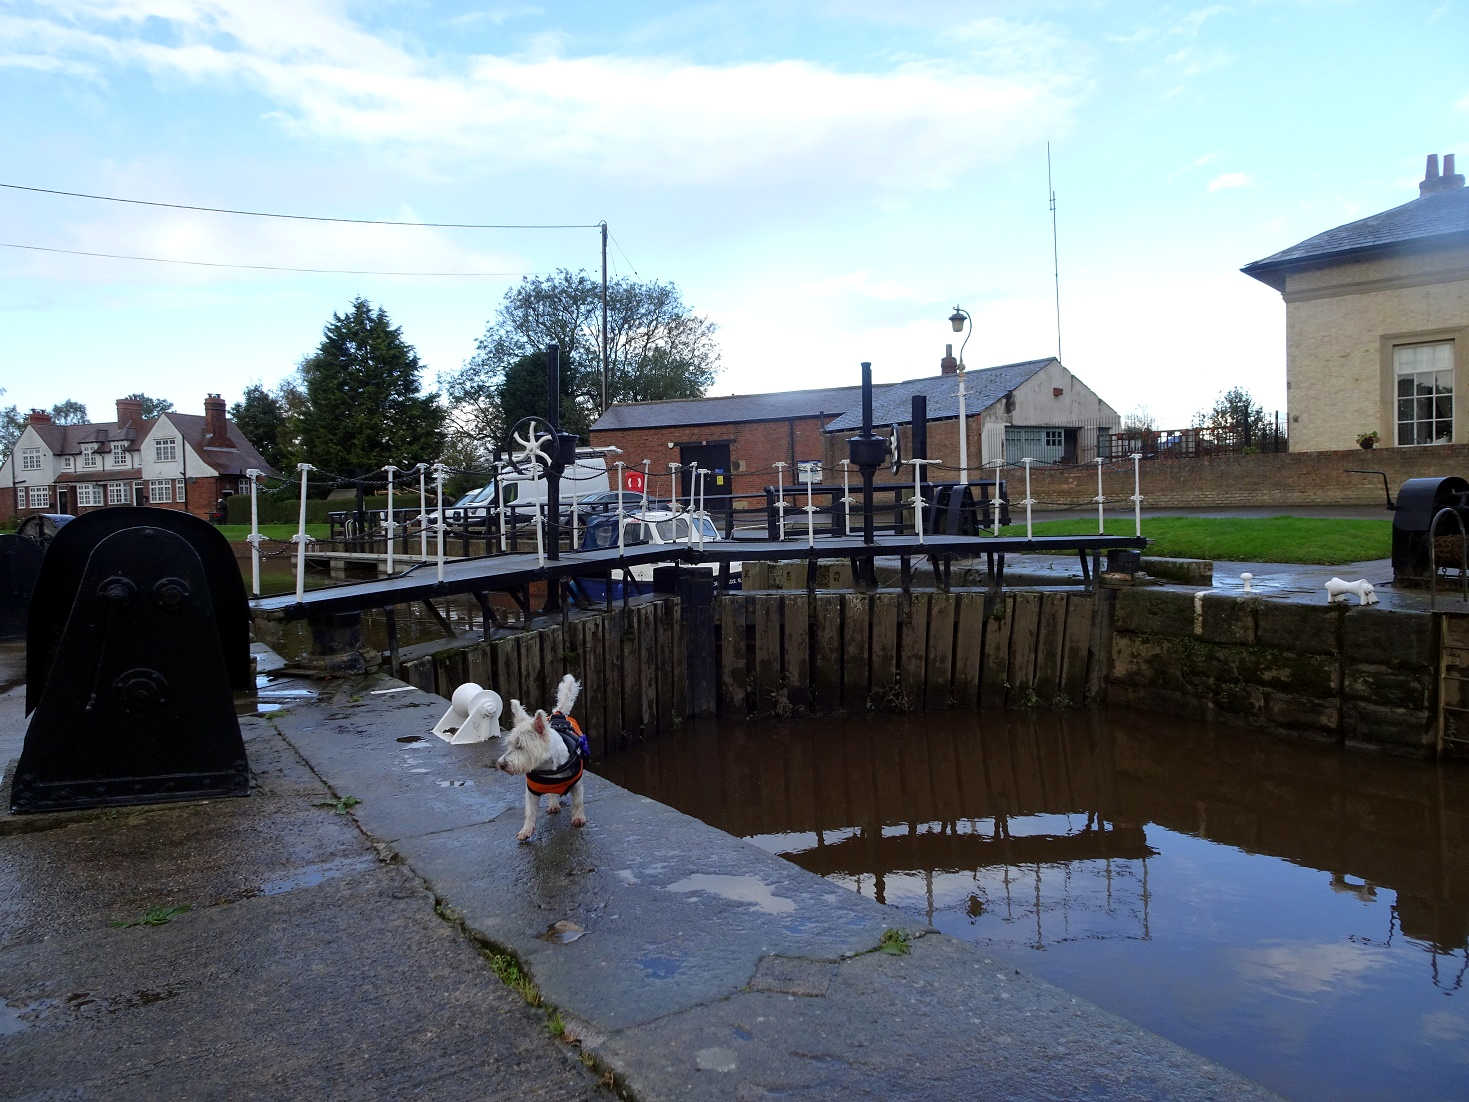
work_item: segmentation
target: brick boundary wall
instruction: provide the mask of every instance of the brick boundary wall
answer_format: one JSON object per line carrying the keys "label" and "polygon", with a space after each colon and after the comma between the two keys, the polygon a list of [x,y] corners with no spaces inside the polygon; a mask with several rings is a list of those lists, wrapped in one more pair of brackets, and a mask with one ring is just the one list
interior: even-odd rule
{"label": "brick boundary wall", "polygon": [[[1424,447],[1367,449],[1143,460],[1139,467],[1144,509],[1203,507],[1279,507],[1341,505],[1385,505],[1381,478],[1345,472],[1350,468],[1385,471],[1394,500],[1402,483],[1409,478],[1457,474],[1469,477],[1469,445],[1441,445]],[[1092,509],[1097,491],[1096,467],[1033,468],[1031,483],[1037,510]],[[1120,462],[1104,467],[1103,489],[1109,513],[1133,508],[1127,499],[1133,492],[1132,462]],[[1014,503],[1025,497],[1023,471],[1006,469],[1010,498]]]}

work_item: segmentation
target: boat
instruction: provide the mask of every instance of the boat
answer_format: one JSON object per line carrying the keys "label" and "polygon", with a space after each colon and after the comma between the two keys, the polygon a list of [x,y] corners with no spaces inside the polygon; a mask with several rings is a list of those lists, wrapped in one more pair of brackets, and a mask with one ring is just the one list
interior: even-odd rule
{"label": "boat", "polygon": [[[620,515],[614,512],[588,518],[579,546],[581,550],[603,550],[618,547],[620,526],[623,547],[681,544],[696,547],[725,540],[708,511],[674,507],[626,510]],[[639,564],[629,567],[630,596],[652,591],[654,564]],[[606,600],[607,581],[600,578],[579,578],[575,584],[590,601]],[[620,569],[611,581],[613,599],[622,599],[623,583]],[[731,563],[731,588],[738,588],[741,563]]]}

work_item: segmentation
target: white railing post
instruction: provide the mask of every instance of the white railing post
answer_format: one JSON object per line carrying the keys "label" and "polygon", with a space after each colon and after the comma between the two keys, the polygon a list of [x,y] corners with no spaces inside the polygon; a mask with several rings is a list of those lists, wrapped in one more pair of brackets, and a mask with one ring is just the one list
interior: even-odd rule
{"label": "white railing post", "polygon": [[813,492],[814,479],[808,470],[806,479],[807,487],[807,502],[805,509],[807,516],[808,540],[808,548],[814,548],[814,516],[815,512]]}
{"label": "white railing post", "polygon": [[623,515],[623,481],[625,464],[618,460],[614,465],[617,470],[617,494],[616,509],[618,536],[618,545],[619,555],[624,554],[624,540],[622,519]]}
{"label": "white railing post", "polygon": [[394,474],[399,468],[391,464],[381,468],[387,473],[388,479],[387,485],[386,556],[386,571],[390,576],[394,571],[394,543],[396,526],[393,509],[394,483]]}
{"label": "white railing post", "polygon": [[1023,503],[1026,508],[1026,537],[1029,541],[1033,537],[1032,524],[1032,506],[1034,502],[1031,495],[1031,464],[1035,461],[1031,458],[1022,458],[1021,462],[1024,466],[1025,473],[1026,496]]}
{"label": "white railing post", "polygon": [[577,533],[578,529],[578,506],[579,494],[575,472],[579,464],[573,459],[572,469],[573,473],[573,481],[571,515],[571,549],[575,550],[578,545]]}
{"label": "white railing post", "polygon": [[851,533],[851,500],[849,479],[850,475],[850,459],[844,458],[839,461],[843,471],[843,486],[844,490],[842,500],[844,507],[845,522],[844,527],[844,534],[849,537]]}
{"label": "white railing post", "polygon": [[536,534],[536,542],[538,565],[544,568],[545,562],[544,543],[542,526],[543,522],[541,504],[541,500],[536,500],[535,505],[534,523]]}
{"label": "white railing post", "polygon": [[305,549],[309,538],[306,534],[306,510],[307,473],[317,469],[310,464],[300,463],[297,468],[301,475],[298,532],[291,538],[297,545],[296,599],[299,604],[304,598]]}
{"label": "white railing post", "polygon": [[694,518],[697,524],[697,546],[702,550],[704,543],[704,537],[702,523],[705,513],[705,476],[708,472],[700,467],[697,472],[698,492],[698,506]]}
{"label": "white railing post", "polygon": [[689,500],[687,508],[691,512],[695,511],[697,504],[697,485],[700,469],[697,463],[692,463],[687,468],[690,480],[688,496]]}
{"label": "white railing post", "polygon": [[993,535],[998,536],[1000,525],[1000,499],[999,492],[1000,474],[1003,464],[999,459],[994,462],[995,471],[992,490],[992,517]]}
{"label": "white railing post", "polygon": [[498,513],[499,542],[500,550],[503,554],[507,549],[505,497],[506,489],[504,482],[504,465],[497,459],[495,463],[495,490],[497,499]]}
{"label": "white railing post", "polygon": [[436,542],[436,556],[437,564],[436,571],[437,581],[442,582],[444,578],[444,522],[443,489],[444,466],[441,462],[437,462],[432,466],[435,476],[437,493]]}
{"label": "white railing post", "polygon": [[1097,495],[1095,499],[1097,505],[1098,519],[1098,535],[1105,535],[1104,517],[1103,468],[1104,460],[1099,456],[1095,461],[1097,465]]}
{"label": "white railing post", "polygon": [[419,462],[414,469],[419,473],[420,513],[419,517],[420,527],[420,559],[426,561],[428,557],[427,548],[427,525],[425,475],[428,468],[427,463]]}
{"label": "white railing post", "polygon": [[641,508],[645,513],[647,509],[649,487],[650,481],[650,472],[651,460],[646,458],[641,463],[643,470],[643,484]]}
{"label": "white railing post", "polygon": [[252,589],[254,596],[260,597],[260,554],[259,550],[260,536],[258,524],[257,482],[262,472],[254,468],[246,470],[246,476],[250,482],[251,508],[251,531],[247,541],[251,544],[252,576]]}
{"label": "white railing post", "polygon": [[1134,462],[1134,493],[1131,498],[1135,507],[1135,533],[1139,538],[1141,535],[1141,503],[1143,499],[1140,490],[1140,471],[1139,466],[1141,457],[1141,453],[1133,453],[1131,457]]}
{"label": "white railing post", "polygon": [[921,490],[923,467],[940,461],[935,459],[925,459],[913,458],[905,461],[913,465],[915,478],[913,503],[915,511],[915,532],[920,545],[924,543],[924,533],[922,517],[923,501]]}
{"label": "white railing post", "polygon": [[671,510],[676,513],[680,505],[677,487],[677,473],[682,467],[681,462],[669,462],[670,492],[669,498]]}
{"label": "white railing post", "polygon": [[783,495],[783,471],[787,464],[781,460],[772,464],[777,471],[778,481],[778,498],[776,506],[778,521],[778,537],[781,542],[785,540],[785,515],[786,505]]}

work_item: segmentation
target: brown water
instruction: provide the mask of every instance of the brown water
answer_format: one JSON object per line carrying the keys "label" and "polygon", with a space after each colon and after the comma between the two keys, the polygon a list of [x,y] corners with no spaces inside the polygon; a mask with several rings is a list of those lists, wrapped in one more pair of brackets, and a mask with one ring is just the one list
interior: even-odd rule
{"label": "brown water", "polygon": [[794,724],[702,726],[683,737],[640,745],[597,766],[607,778],[686,812],[849,888],[1015,960],[1018,965],[1295,1098],[1469,1098],[1469,764],[1444,767],[1277,741],[1237,730],[1194,731],[1157,717],[1129,714],[977,715],[948,713],[914,717],[862,716]]}

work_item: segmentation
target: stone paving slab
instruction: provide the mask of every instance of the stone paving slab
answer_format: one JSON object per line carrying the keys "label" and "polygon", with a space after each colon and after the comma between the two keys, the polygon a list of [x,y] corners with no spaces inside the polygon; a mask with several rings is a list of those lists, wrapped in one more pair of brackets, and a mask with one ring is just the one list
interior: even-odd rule
{"label": "stone paving slab", "polygon": [[[434,897],[410,869],[386,862],[309,766],[262,720],[243,723],[253,780],[251,797],[40,816],[0,816],[8,830],[0,838],[0,929],[0,1096],[19,1099],[256,1098],[610,1098],[570,1046],[548,1035],[544,1015],[503,984],[463,930],[436,913]],[[8,692],[0,703],[0,752],[18,752],[17,709]],[[152,909],[180,909],[161,924],[124,926]]]}
{"label": "stone paving slab", "polygon": [[[608,1061],[640,1099],[739,1099],[768,1097],[1257,1098],[1274,1097],[1244,1078],[1001,962],[965,942],[912,927],[911,917],[840,889],[739,839],[595,777],[588,781],[588,827],[573,831],[568,815],[540,816],[532,843],[517,845],[522,782],[481,767],[496,754],[494,743],[455,748],[437,740],[402,744],[410,722],[425,734],[445,705],[418,691],[392,695],[393,707],[348,711],[325,699],[267,717],[339,794],[350,777],[356,821],[394,851],[429,886],[440,906],[478,936],[517,955],[584,1047]],[[908,928],[915,939],[909,956],[874,953],[886,927]],[[415,800],[443,780],[468,777],[476,783],[450,798]]]}

